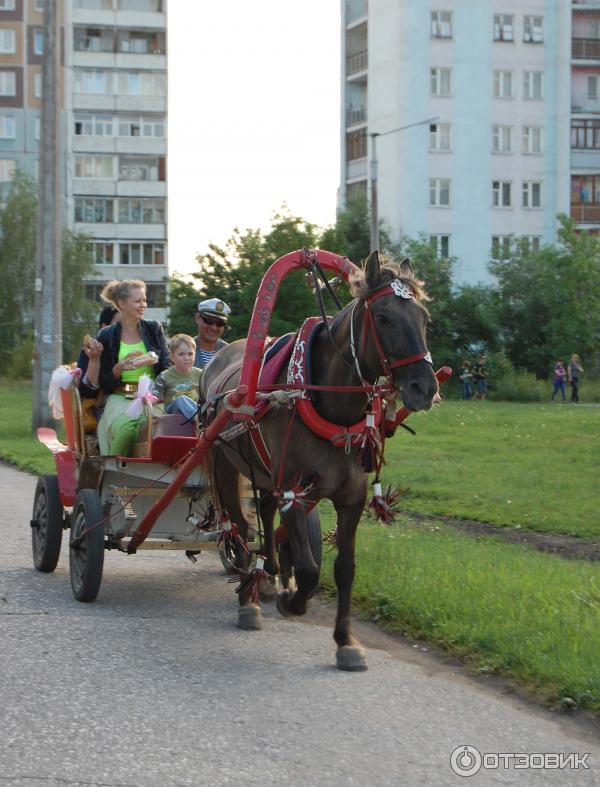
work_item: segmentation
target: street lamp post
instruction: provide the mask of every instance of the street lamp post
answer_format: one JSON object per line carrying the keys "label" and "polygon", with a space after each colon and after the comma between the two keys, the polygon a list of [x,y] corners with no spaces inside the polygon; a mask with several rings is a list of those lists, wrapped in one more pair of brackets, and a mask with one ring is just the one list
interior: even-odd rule
{"label": "street lamp post", "polygon": [[377,150],[376,146],[377,142],[377,137],[403,131],[409,128],[432,123],[438,121],[440,116],[434,116],[425,119],[383,132],[370,132],[371,144],[370,179],[370,208],[371,218],[370,241],[371,250],[378,250],[380,243],[378,202],[378,169]]}

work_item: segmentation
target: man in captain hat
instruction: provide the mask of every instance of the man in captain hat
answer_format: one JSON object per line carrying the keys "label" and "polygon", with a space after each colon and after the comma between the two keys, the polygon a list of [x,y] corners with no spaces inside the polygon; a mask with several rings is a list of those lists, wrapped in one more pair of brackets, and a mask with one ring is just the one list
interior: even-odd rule
{"label": "man in captain hat", "polygon": [[231,310],[225,302],[217,298],[211,298],[198,303],[195,319],[198,327],[198,334],[195,338],[196,346],[195,367],[203,369],[217,351],[229,344],[221,338]]}

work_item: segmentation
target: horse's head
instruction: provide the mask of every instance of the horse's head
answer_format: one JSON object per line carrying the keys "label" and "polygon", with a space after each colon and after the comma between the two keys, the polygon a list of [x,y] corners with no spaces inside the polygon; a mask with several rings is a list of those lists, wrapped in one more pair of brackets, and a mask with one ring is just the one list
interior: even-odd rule
{"label": "horse's head", "polygon": [[365,338],[363,356],[367,366],[376,377],[382,374],[390,376],[406,407],[412,410],[429,410],[438,391],[438,385],[426,346],[426,330],[429,314],[421,301],[426,297],[408,259],[399,264],[389,263],[381,265],[377,251],[370,253],[364,268],[364,280],[355,289],[355,294],[365,303],[363,333]]}

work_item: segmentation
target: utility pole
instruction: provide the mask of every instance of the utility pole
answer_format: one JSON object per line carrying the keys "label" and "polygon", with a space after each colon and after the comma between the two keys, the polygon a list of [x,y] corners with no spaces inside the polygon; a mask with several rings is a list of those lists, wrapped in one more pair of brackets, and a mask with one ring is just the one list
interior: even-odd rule
{"label": "utility pole", "polygon": [[376,145],[377,137],[403,131],[410,128],[417,126],[434,123],[440,119],[439,116],[434,116],[390,130],[382,132],[370,132],[371,144],[370,177],[370,212],[371,216],[370,239],[371,251],[379,250],[380,239],[379,224],[378,195],[378,170],[377,149]]}
{"label": "utility pole", "polygon": [[33,393],[32,427],[34,431],[41,426],[51,426],[53,422],[47,400],[48,387],[52,371],[62,363],[62,316],[61,303],[62,281],[61,271],[60,182],[60,155],[59,134],[60,122],[59,53],[60,40],[57,10],[58,0],[44,0],[44,13],[42,72],[42,98],[39,167],[39,191],[35,296]]}

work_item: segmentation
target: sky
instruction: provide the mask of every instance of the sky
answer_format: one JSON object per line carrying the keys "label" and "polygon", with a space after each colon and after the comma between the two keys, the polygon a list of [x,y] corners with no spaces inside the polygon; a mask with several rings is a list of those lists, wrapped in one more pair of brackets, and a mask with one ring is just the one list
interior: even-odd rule
{"label": "sky", "polygon": [[168,128],[169,272],[189,273],[198,268],[194,255],[207,251],[209,243],[224,244],[235,228],[268,230],[273,215],[285,202],[293,214],[324,227],[334,222],[339,179],[340,89],[340,0],[170,0],[168,14],[169,124]]}

